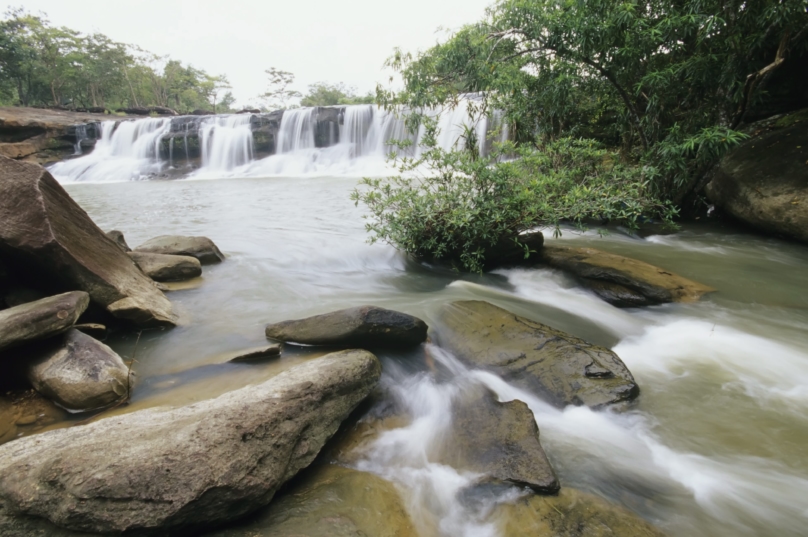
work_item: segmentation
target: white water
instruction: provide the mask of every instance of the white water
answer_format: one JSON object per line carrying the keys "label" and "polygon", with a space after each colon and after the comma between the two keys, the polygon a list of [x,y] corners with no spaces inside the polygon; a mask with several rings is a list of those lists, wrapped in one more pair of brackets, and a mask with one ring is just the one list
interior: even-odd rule
{"label": "white water", "polygon": [[[331,121],[318,122],[315,107],[284,111],[275,143],[275,154],[256,160],[250,114],[206,117],[197,119],[179,118],[177,128],[184,129],[186,134],[181,140],[175,136],[184,130],[176,131],[161,154],[160,143],[172,130],[172,118],[127,120],[119,123],[107,122],[102,126],[102,137],[91,154],[53,165],[51,172],[62,182],[94,182],[123,181],[153,177],[175,166],[188,167],[192,161],[178,162],[175,155],[180,148],[187,155],[189,126],[198,124],[198,134],[201,151],[201,166],[190,175],[197,178],[291,176],[380,176],[393,174],[396,170],[387,160],[394,148],[391,141],[410,141],[411,147],[397,150],[401,155],[418,156],[422,132],[408,133],[403,118],[372,105],[345,106],[340,125]],[[465,147],[467,130],[473,131],[480,152],[484,154],[492,138],[488,134],[489,120],[470,111],[474,100],[464,100],[454,109],[429,113],[437,122],[440,130],[438,142],[445,149],[461,149]],[[328,129],[324,147],[317,147],[316,136],[318,127]],[[492,126],[497,127],[502,121],[495,115]]]}

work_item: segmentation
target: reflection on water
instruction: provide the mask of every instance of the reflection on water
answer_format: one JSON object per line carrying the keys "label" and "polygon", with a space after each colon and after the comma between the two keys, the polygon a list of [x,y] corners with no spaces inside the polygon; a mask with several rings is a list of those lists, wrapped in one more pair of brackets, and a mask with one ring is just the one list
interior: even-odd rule
{"label": "reflection on water", "polygon": [[136,356],[137,385],[133,404],[115,413],[160,404],[183,404],[262,380],[309,357],[304,351],[286,352],[282,358],[255,365],[219,364],[224,353],[264,344],[263,327],[269,323],[367,303],[395,309],[429,320],[440,305],[451,300],[482,299],[616,350],[634,374],[643,391],[637,403],[626,412],[594,412],[584,408],[555,409],[486,373],[467,371],[444,355],[441,360],[456,376],[439,382],[417,365],[397,369],[386,356],[384,382],[415,419],[410,424],[379,436],[377,450],[365,453],[362,466],[396,483],[410,509],[443,535],[496,535],[481,513],[459,504],[453,495],[474,477],[430,461],[429,449],[449,418],[447,409],[453,393],[465,382],[486,384],[503,400],[522,399],[533,409],[548,454],[563,483],[603,495],[630,508],[674,536],[804,535],[808,514],[808,248],[775,240],[694,227],[641,240],[616,233],[600,239],[595,233],[563,235],[559,243],[591,246],[651,262],[718,289],[699,303],[622,311],[602,302],[557,271],[513,269],[468,278],[437,268],[415,264],[384,245],[367,246],[361,213],[348,198],[354,178],[273,178],[65,185],[69,191],[103,229],[121,229],[132,246],[160,233],[209,235],[229,257],[224,264],[206,267],[200,286],[172,292],[170,298],[192,321],[174,330],[143,332],[135,350],[135,335],[113,337],[110,344],[126,357]]}

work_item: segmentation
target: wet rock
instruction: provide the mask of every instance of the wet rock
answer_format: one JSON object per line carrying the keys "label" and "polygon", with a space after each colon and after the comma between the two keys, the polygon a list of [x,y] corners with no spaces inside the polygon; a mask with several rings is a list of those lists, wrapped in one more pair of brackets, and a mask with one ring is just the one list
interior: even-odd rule
{"label": "wet rock", "polygon": [[565,487],[557,496],[526,496],[513,503],[500,506],[494,516],[494,521],[500,530],[503,537],[543,536],[574,537],[664,537],[663,533],[640,517],[621,507],[610,503],[596,496]]}
{"label": "wet rock", "polygon": [[183,256],[189,256],[197,258],[202,265],[218,263],[224,260],[225,257],[215,244],[208,237],[194,236],[173,236],[166,235],[153,238],[146,242],[135,248],[135,252],[143,252]]}
{"label": "wet rock", "polygon": [[477,387],[453,403],[451,430],[441,462],[456,468],[484,474],[496,481],[507,482],[521,487],[526,486],[541,494],[556,494],[560,486],[556,475],[539,441],[539,431],[532,412],[524,402],[516,400],[505,403],[498,402],[490,391]]}
{"label": "wet rock", "polygon": [[266,510],[249,523],[214,533],[211,537],[354,537],[362,536],[383,537],[419,537],[398,493],[391,483],[373,474],[333,465],[323,465],[309,470],[288,489],[278,496]]}
{"label": "wet rock", "polygon": [[187,280],[201,276],[202,270],[200,261],[194,257],[183,255],[173,255],[139,252],[129,252],[130,256],[146,275],[156,281],[162,282],[179,281]]}
{"label": "wet rock", "polygon": [[808,151],[808,110],[802,110],[769,123],[766,127],[755,125],[751,128],[753,136],[723,158],[705,192],[711,201],[735,217],[761,230],[779,234],[804,242],[808,242]]}
{"label": "wet rock", "polygon": [[73,326],[88,306],[90,297],[87,293],[80,291],[75,291],[24,304],[0,311],[0,350],[18,346],[24,343],[46,338],[62,332]]}
{"label": "wet rock", "polygon": [[236,363],[243,362],[256,362],[265,360],[269,358],[274,358],[280,356],[282,346],[279,344],[273,344],[257,348],[245,351],[240,351],[234,356],[227,359],[227,361]]}
{"label": "wet rock", "polygon": [[484,301],[462,301],[448,304],[440,310],[436,327],[436,339],[440,346],[449,350],[470,366],[490,370],[512,384],[534,393],[554,405],[561,407],[568,405],[584,405],[596,408],[610,404],[633,399],[640,393],[632,375],[617,355],[608,349],[594,345],[556,329],[519,316]]}
{"label": "wet rock", "polygon": [[107,327],[101,324],[93,323],[83,323],[72,326],[72,328],[82,332],[97,339],[102,339],[106,336],[107,332]]}
{"label": "wet rock", "polygon": [[28,278],[39,283],[36,287],[49,288],[55,291],[83,290],[89,293],[92,301],[107,308],[114,316],[141,325],[155,325],[176,324],[176,319],[169,301],[135,265],[133,261],[102,232],[47,171],[37,165],[0,158],[0,253],[19,272],[24,272]]}
{"label": "wet rock", "polygon": [[70,330],[61,337],[48,341],[42,348],[31,352],[30,360],[26,368],[26,375],[31,384],[38,392],[54,401],[64,408],[73,411],[84,411],[106,407],[119,401],[128,395],[128,380],[129,370],[120,357],[108,346],[77,330]]}
{"label": "wet rock", "polygon": [[127,531],[164,535],[180,528],[205,528],[240,517],[268,504],[280,486],[310,464],[341,423],[377,384],[381,372],[378,358],[365,351],[344,351],[306,362],[263,383],[227,393],[217,398],[176,409],[155,408],[103,419],[78,427],[55,430],[0,446],[0,529],[10,534],[32,517],[43,518],[59,526],[78,531],[115,533]]}
{"label": "wet rock", "polygon": [[623,307],[651,305],[672,302],[696,302],[701,296],[716,290],[645,262],[592,248],[578,248],[559,246],[543,247],[541,254],[542,261],[550,266],[569,272],[578,277],[582,284],[588,287],[606,301],[614,305]]}
{"label": "wet rock", "polygon": [[[65,419],[66,412],[32,389],[22,391],[14,391],[0,397],[0,444],[13,440],[19,435],[25,435],[34,433],[44,427]],[[0,526],[0,535],[7,535],[3,532]],[[33,416],[34,421],[30,422]]]}
{"label": "wet rock", "polygon": [[104,234],[118,245],[124,252],[130,252],[131,249],[126,242],[124,236],[122,232],[117,230],[112,230]]}
{"label": "wet rock", "polygon": [[485,268],[489,270],[498,267],[505,265],[525,263],[527,260],[536,258],[540,253],[543,247],[544,241],[544,235],[539,231],[532,231],[518,235],[518,242],[513,238],[504,238],[494,245],[486,250],[485,255]]}
{"label": "wet rock", "polygon": [[332,312],[299,320],[292,320],[268,325],[265,330],[266,337],[280,341],[311,345],[391,347],[418,345],[426,340],[428,326],[421,320],[406,314],[373,306],[362,306]]}

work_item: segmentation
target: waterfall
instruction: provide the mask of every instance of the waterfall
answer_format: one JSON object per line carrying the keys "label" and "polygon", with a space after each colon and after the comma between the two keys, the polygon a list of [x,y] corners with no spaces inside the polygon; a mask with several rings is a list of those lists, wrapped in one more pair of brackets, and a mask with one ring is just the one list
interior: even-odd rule
{"label": "waterfall", "polygon": [[202,155],[202,171],[207,172],[228,172],[251,161],[253,156],[253,135],[250,125],[251,114],[242,115],[216,116],[204,119],[199,129],[199,136]]}
{"label": "waterfall", "polygon": [[86,125],[82,124],[76,126],[75,131],[76,142],[74,145],[74,155],[82,155],[81,142],[88,138]]}
{"label": "waterfall", "polygon": [[283,116],[277,138],[277,154],[281,154],[316,148],[314,136],[315,125],[312,119],[314,108],[304,108],[285,111]]}

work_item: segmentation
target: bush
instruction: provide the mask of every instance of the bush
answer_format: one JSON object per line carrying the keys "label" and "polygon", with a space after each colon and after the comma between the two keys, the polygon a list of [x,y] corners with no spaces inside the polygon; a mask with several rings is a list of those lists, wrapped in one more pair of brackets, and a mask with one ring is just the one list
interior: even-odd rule
{"label": "bush", "polygon": [[501,241],[513,240],[519,245],[519,233],[536,227],[551,228],[559,235],[561,223],[570,223],[582,229],[589,219],[617,221],[634,228],[643,218],[658,217],[669,223],[675,212],[673,207],[650,195],[643,168],[619,164],[615,153],[603,149],[595,141],[564,138],[531,147],[517,147],[509,143],[496,145],[490,156],[481,157],[473,150],[446,151],[437,146],[434,125],[427,126],[423,152],[418,160],[406,158],[398,161],[401,175],[386,179],[362,179],[361,186],[352,193],[352,200],[369,208],[366,227],[371,236],[370,242],[384,241],[410,254],[423,258],[452,261],[458,269],[480,272],[486,261],[486,252]]}

